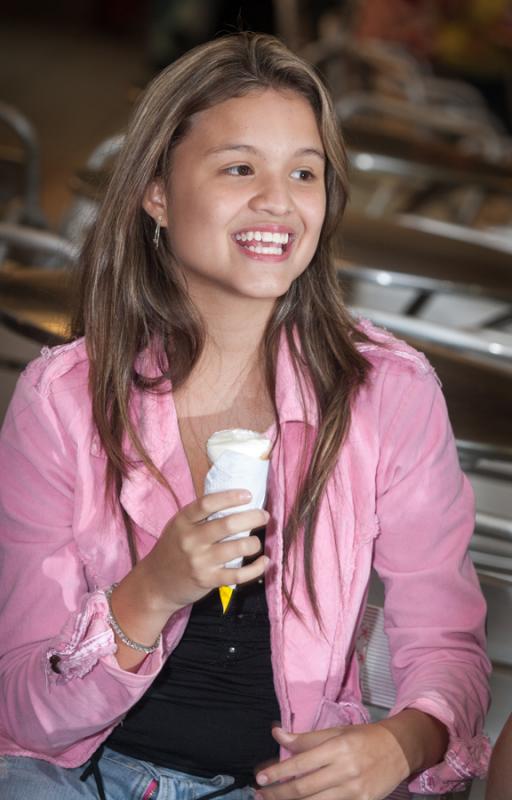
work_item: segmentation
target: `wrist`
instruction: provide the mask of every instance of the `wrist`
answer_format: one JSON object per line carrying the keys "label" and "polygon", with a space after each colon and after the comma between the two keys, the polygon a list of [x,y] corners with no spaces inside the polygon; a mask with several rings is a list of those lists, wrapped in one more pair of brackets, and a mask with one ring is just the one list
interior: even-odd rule
{"label": "wrist", "polygon": [[[132,576],[131,580],[136,584],[137,603],[146,614],[165,619],[164,623],[177,611],[184,607],[173,600],[168,593],[169,577],[161,575],[158,563],[153,557],[153,553],[149,553],[146,557],[139,562],[125,580]],[[160,590],[162,586],[166,587],[164,591]]]}
{"label": "wrist", "polygon": [[[143,562],[139,562],[134,569],[113,588],[109,599],[110,613],[116,624],[111,626],[114,631],[117,647],[116,657],[120,667],[129,671],[136,671],[141,663],[152,650],[173,611],[172,607],[162,605],[151,590],[150,577],[142,566]],[[130,646],[129,641],[148,648],[149,652]]]}
{"label": "wrist", "polygon": [[157,650],[161,643],[161,633],[153,644],[149,645],[137,642],[130,638],[121,627],[115,615],[112,603],[112,594],[119,584],[115,583],[104,591],[107,599],[109,610],[107,621],[114,632],[118,640],[129,648],[145,655],[149,655]]}
{"label": "wrist", "polygon": [[417,709],[407,708],[395,715],[378,723],[384,727],[393,735],[403,752],[408,764],[410,774],[426,769],[440,762],[446,751],[449,737],[447,728],[443,723],[434,717]]}

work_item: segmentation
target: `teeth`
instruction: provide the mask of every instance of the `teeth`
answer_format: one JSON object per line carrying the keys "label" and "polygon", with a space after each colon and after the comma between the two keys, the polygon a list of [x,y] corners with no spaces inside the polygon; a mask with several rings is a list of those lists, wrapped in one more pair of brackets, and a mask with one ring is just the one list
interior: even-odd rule
{"label": "teeth", "polygon": [[282,244],[287,244],[289,240],[289,233],[273,233],[266,231],[247,231],[245,232],[235,234],[235,239],[238,241],[248,241],[250,242],[254,240],[259,242],[262,241],[267,243]]}
{"label": "teeth", "polygon": [[282,255],[283,252],[281,247],[274,246],[266,247],[259,245],[253,246],[255,245],[248,245],[247,249],[258,254],[271,255]]}

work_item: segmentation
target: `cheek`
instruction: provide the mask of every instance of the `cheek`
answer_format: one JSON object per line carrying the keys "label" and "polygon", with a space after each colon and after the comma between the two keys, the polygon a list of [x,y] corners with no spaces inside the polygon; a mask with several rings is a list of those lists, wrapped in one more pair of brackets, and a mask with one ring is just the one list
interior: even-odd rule
{"label": "cheek", "polygon": [[304,217],[311,232],[315,231],[319,232],[322,227],[325,218],[326,210],[326,196],[325,191],[319,191],[311,194],[303,200],[302,211]]}
{"label": "cheek", "polygon": [[175,202],[169,205],[168,223],[168,233],[171,249],[174,255],[181,263],[190,265],[195,264],[205,263],[212,258],[223,259],[227,256],[228,247],[230,243],[228,233],[230,221],[230,211],[223,199],[216,197],[214,201],[207,192],[199,193],[185,190],[180,198],[175,198]]}
{"label": "cheek", "polygon": [[168,205],[168,231],[170,240],[174,247],[180,249],[184,244],[189,247],[193,246],[204,227],[204,221],[200,203],[198,203],[197,196],[192,192],[184,190],[179,197],[175,197]]}
{"label": "cheek", "polygon": [[[230,219],[231,207],[222,196],[213,196],[206,191],[185,191],[170,208],[169,220],[170,228],[174,228],[176,237],[180,238],[184,235],[189,236],[192,243],[192,237],[199,238],[217,233],[222,233]],[[177,209],[174,215],[173,208]]]}
{"label": "cheek", "polygon": [[311,202],[308,208],[308,223],[310,232],[314,235],[316,241],[318,241],[322,228],[325,219],[326,209],[325,197],[316,198]]}

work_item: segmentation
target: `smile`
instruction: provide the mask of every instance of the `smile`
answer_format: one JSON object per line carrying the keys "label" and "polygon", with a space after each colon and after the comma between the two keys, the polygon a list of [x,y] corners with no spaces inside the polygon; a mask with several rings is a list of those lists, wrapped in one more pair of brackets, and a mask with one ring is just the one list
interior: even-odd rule
{"label": "smile", "polygon": [[234,234],[234,238],[238,245],[250,252],[258,255],[283,256],[287,251],[289,245],[293,241],[294,235],[287,232],[277,232],[257,230],[248,230]]}

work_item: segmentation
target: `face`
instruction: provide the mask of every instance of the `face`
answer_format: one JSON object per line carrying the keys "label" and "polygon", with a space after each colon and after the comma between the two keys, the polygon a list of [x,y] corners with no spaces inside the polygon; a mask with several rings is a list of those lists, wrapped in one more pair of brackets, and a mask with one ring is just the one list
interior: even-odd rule
{"label": "face", "polygon": [[[172,157],[170,181],[165,191],[155,182],[148,189],[144,208],[155,217],[161,215],[179,268],[183,269],[193,300],[211,302],[215,291],[218,297],[240,297],[273,301],[287,291],[292,281],[307,268],[315,252],[325,214],[325,154],[314,113],[306,100],[296,93],[265,90],[228,100],[198,114],[194,119],[190,130],[175,149]],[[151,200],[161,202],[161,208],[157,210]]]}

